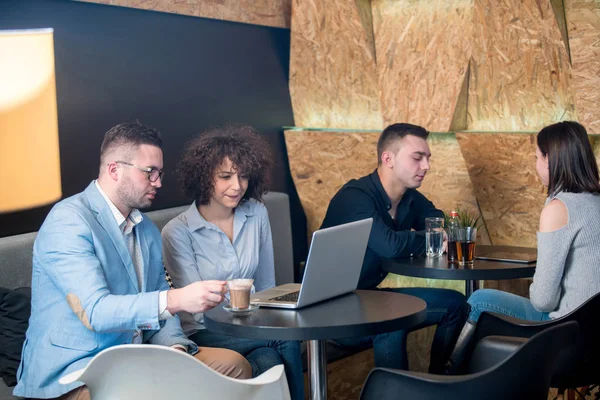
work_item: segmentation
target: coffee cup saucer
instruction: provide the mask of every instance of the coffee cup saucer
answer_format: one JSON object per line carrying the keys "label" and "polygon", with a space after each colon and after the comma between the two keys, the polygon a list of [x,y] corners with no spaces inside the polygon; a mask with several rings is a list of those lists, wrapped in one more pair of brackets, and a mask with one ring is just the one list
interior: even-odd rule
{"label": "coffee cup saucer", "polygon": [[253,304],[251,303],[247,309],[239,310],[235,310],[231,308],[229,304],[227,304],[223,305],[223,309],[226,311],[238,316],[248,315],[254,311],[259,308],[259,305]]}

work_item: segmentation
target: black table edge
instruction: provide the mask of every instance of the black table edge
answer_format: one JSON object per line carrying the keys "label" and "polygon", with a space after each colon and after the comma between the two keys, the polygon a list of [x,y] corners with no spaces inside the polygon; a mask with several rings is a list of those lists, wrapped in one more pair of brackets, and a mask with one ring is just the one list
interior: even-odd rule
{"label": "black table edge", "polygon": [[[315,340],[338,339],[365,336],[391,332],[403,329],[410,331],[425,321],[427,313],[426,303],[420,299],[425,306],[418,312],[405,316],[399,321],[397,319],[361,324],[355,324],[349,329],[347,325],[336,327],[313,327],[301,328],[253,326],[242,326],[230,323],[222,322],[216,322],[210,318],[210,311],[204,314],[204,324],[206,328],[214,332],[221,333],[227,335],[252,339],[275,340]],[[274,312],[297,312],[293,310],[279,310],[273,309]]]}
{"label": "black table edge", "polygon": [[[386,259],[382,260],[382,270],[394,274],[422,278],[453,280],[500,280],[511,279],[528,278],[532,277],[536,266],[535,264],[519,264],[519,267],[501,270],[488,270],[484,269],[478,270],[460,268],[452,269],[430,268],[414,265],[403,264],[401,273],[391,265],[400,260]],[[480,259],[478,262],[487,262]]]}

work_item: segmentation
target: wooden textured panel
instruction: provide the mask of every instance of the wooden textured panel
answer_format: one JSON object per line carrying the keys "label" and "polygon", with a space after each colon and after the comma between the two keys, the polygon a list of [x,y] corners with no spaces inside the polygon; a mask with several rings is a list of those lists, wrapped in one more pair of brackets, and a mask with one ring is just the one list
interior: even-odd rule
{"label": "wooden textured panel", "polygon": [[551,5],[554,13],[558,28],[559,28],[568,56],[570,55],[569,43],[565,10],[564,0],[550,0]]}
{"label": "wooden textured panel", "polygon": [[367,36],[368,43],[371,48],[372,52],[372,56],[375,60],[376,53],[375,52],[375,43],[373,27],[371,4],[371,0],[356,0],[357,5],[357,9],[359,13],[364,30]]}
{"label": "wooden textured panel", "polygon": [[597,164],[600,166],[600,136],[590,136],[590,138],[593,150],[596,157]]}
{"label": "wooden textured panel", "polygon": [[292,27],[290,66],[290,92],[296,126],[327,128],[383,129],[378,93],[377,78],[372,42],[366,31],[369,14],[368,10],[359,11],[359,7],[368,7],[368,2],[344,0],[294,0],[292,8]]}
{"label": "wooden textured panel", "polygon": [[341,187],[348,181],[371,173],[377,166],[376,144],[380,132],[359,132],[353,133],[339,132],[285,131],[285,138],[291,173],[308,222],[308,231],[309,237],[319,228],[324,218],[330,200]]}
{"label": "wooden textured panel", "polygon": [[[432,155],[430,160],[431,168],[427,174],[419,191],[434,203],[436,207],[447,213],[458,208],[462,210],[468,210],[476,214],[481,215],[477,202],[475,190],[470,178],[468,169],[455,136],[450,134],[431,134],[428,141]],[[483,225],[478,232],[478,238],[482,244],[490,244],[489,235]]]}
{"label": "wooden textured panel", "polygon": [[538,177],[535,168],[536,135],[524,134],[456,134],[461,148],[487,227],[492,243],[496,245],[515,245],[535,247],[540,214],[546,197],[546,191]]}
{"label": "wooden textured panel", "polygon": [[327,365],[328,395],[328,399],[333,400],[337,400],[358,399],[363,385],[370,371],[375,367],[374,362],[374,354],[372,349],[369,349],[353,355],[339,360]]}
{"label": "wooden textured panel", "polygon": [[291,16],[291,0],[79,0],[90,2],[158,11],[186,15],[238,22],[276,27],[289,28]]}
{"label": "wooden textured panel", "polygon": [[537,130],[550,123],[567,119],[576,119],[572,94],[570,90],[570,64],[563,40],[550,0],[475,0],[474,31],[468,105],[468,126],[470,130],[483,131]]}
{"label": "wooden textured panel", "polygon": [[[373,19],[381,100],[385,125],[396,122],[409,122],[421,125],[432,131],[449,131],[456,108],[466,107],[466,98],[462,98],[463,104],[458,103],[460,91],[466,78],[471,50],[473,6],[474,0],[399,0],[395,1],[379,0],[372,0]],[[456,129],[465,129],[467,126],[457,126]]]}
{"label": "wooden textured panel", "polygon": [[390,273],[386,277],[378,286],[380,288],[404,288],[421,287],[442,288],[454,290],[464,294],[465,292],[465,281],[459,280],[445,280],[426,278],[419,278],[400,275]]}
{"label": "wooden textured panel", "polygon": [[572,65],[572,76],[571,85],[574,95],[577,113],[580,122],[587,128],[589,133],[600,134],[600,9],[600,0],[565,0],[565,4]]}

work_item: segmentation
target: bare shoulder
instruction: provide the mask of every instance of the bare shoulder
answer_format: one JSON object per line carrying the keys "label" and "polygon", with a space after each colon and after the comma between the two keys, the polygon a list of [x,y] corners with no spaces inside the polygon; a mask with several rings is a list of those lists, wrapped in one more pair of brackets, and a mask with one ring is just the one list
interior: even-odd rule
{"label": "bare shoulder", "polygon": [[563,227],[567,225],[568,221],[568,211],[564,203],[558,199],[554,199],[547,204],[544,208],[541,213],[540,220],[540,232],[550,232],[558,230]]}

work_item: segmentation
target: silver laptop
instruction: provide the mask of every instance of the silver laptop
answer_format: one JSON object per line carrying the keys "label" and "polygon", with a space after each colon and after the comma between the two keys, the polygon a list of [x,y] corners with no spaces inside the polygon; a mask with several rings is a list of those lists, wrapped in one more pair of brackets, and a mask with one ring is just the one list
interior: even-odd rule
{"label": "silver laptop", "polygon": [[372,218],[362,220],[324,229],[314,232],[307,260],[302,284],[286,284],[252,294],[251,303],[262,306],[291,309],[297,309],[353,291],[357,288],[373,220]]}

